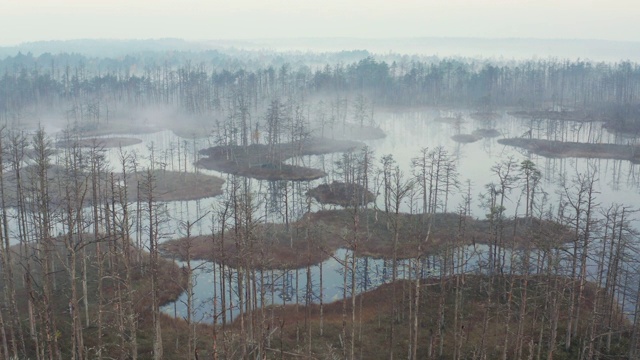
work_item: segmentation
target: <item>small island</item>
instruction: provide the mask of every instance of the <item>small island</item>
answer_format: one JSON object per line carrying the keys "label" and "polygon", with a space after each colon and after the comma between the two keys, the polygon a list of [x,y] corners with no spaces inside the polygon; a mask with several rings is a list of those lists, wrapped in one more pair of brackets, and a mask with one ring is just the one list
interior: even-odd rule
{"label": "small island", "polygon": [[493,121],[501,118],[501,114],[494,112],[475,112],[468,115],[473,119],[483,121]]}
{"label": "small island", "polygon": [[[494,244],[491,234],[493,225],[487,220],[477,220],[450,213],[426,214],[392,214],[373,209],[352,209],[326,210],[306,214],[302,219],[288,224],[260,223],[254,225],[250,234],[231,231],[205,236],[169,240],[159,246],[166,257],[188,258],[214,261],[233,267],[241,266],[259,269],[295,269],[318,264],[326,260],[339,248],[350,248],[357,242],[356,252],[357,256],[392,259],[394,246],[394,226],[398,226],[398,241],[396,254],[399,259],[413,258],[426,254],[433,254],[446,247],[455,245]],[[507,242],[516,248],[543,247],[565,243],[571,240],[571,231],[558,223],[531,218],[520,218],[516,220],[505,220],[501,225],[512,232]],[[247,237],[251,238],[251,248],[245,247]]]}
{"label": "small island", "polygon": [[103,149],[108,148],[116,148],[130,146],[142,143],[142,140],[136,138],[124,137],[108,137],[98,138],[94,137],[92,138],[85,138],[70,140],[64,140],[56,142],[56,146],[60,148],[70,148],[74,147],[89,148],[99,148]]}
{"label": "small island", "polygon": [[499,131],[495,129],[490,129],[485,128],[481,129],[477,129],[472,132],[472,135],[483,138],[491,138],[496,137],[501,135],[500,131]]}
{"label": "small island", "polygon": [[293,143],[285,143],[269,145],[263,144],[254,144],[246,146],[232,145],[210,147],[199,152],[206,157],[199,160],[196,165],[204,169],[215,170],[236,175],[244,176],[262,180],[285,180],[294,181],[313,180],[326,176],[325,171],[293,165],[283,163],[288,159],[299,156],[327,154],[331,153],[353,151],[366,145],[356,141],[321,138],[313,138],[306,141]]}
{"label": "small island", "polygon": [[509,115],[524,119],[533,119],[535,120],[540,119],[565,121],[588,122],[602,120],[592,113],[590,113],[583,111],[567,111],[533,110],[531,111],[518,111],[508,112]]}
{"label": "small island", "polygon": [[522,138],[508,138],[497,140],[500,144],[522,148],[535,154],[547,157],[558,157],[562,158],[567,157],[608,159],[627,160],[636,163],[640,163],[640,147],[633,145],[605,144],[599,143],[584,143]]}
{"label": "small island", "polygon": [[499,131],[495,129],[488,129],[484,128],[475,130],[470,134],[457,134],[452,136],[451,139],[456,142],[463,143],[471,143],[475,142],[484,138],[491,138],[496,137],[500,135]]}
{"label": "small island", "polygon": [[321,204],[332,204],[346,207],[358,205],[361,206],[373,202],[375,199],[375,195],[361,185],[357,184],[334,181],[330,184],[322,184],[308,191],[307,195],[312,197]]}
{"label": "small island", "polygon": [[482,139],[482,137],[474,135],[475,134],[458,134],[451,136],[451,139],[456,142],[461,143],[472,143]]}
{"label": "small island", "polygon": [[136,201],[139,195],[143,200],[148,196],[147,185],[150,179],[154,182],[154,201],[181,201],[194,200],[221,195],[223,192],[222,187],[224,180],[218,177],[200,173],[180,172],[175,171],[155,170],[150,178],[148,173],[144,171],[132,174],[127,174],[128,182],[127,186],[131,189],[139,189],[139,192],[129,190],[128,195],[129,201]]}

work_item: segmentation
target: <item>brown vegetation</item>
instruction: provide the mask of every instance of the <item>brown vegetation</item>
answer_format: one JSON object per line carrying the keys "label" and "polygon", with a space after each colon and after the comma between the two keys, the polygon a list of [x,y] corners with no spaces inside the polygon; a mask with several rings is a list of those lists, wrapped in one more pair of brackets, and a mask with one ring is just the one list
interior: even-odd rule
{"label": "brown vegetation", "polygon": [[[438,279],[422,279],[418,319],[419,325],[417,358],[455,358],[454,353],[464,359],[472,359],[484,350],[488,359],[501,359],[504,343],[510,344],[506,350],[507,358],[512,359],[518,358],[516,347],[520,345],[523,358],[536,356],[541,327],[545,327],[545,297],[555,283],[565,282],[564,278],[537,276],[528,278],[518,277],[509,280],[496,278],[494,285],[498,288],[507,288],[514,282],[511,293],[494,292],[489,295],[486,290],[490,280],[487,276],[453,275],[442,282]],[[321,314],[319,305],[315,304],[308,307],[291,305],[283,306],[274,306],[266,311],[268,322],[278,327],[273,352],[274,357],[280,354],[296,354],[303,357],[310,342],[310,356],[320,358],[329,354],[340,355],[346,341],[341,330],[345,313],[349,314],[348,328],[355,326],[355,338],[356,356],[365,359],[387,359],[390,351],[388,338],[390,323],[394,322],[397,339],[393,350],[394,354],[405,354],[409,348],[411,333],[411,315],[414,297],[412,281],[400,280],[358,295],[354,302],[347,301],[344,309],[341,300],[323,306]],[[595,286],[588,283],[581,309],[579,336],[585,336],[588,332],[588,322],[592,314]],[[516,316],[506,319],[500,310],[505,311],[507,303],[520,304],[523,294],[529,298],[523,319]],[[568,317],[568,301],[564,297],[558,305],[558,333],[563,334]],[[578,359],[581,345],[577,344],[567,350],[558,348],[554,358],[565,359]],[[392,305],[394,289],[396,294],[402,294],[397,300],[399,307],[395,316]],[[631,325],[625,322],[621,337],[628,341]],[[614,348],[609,355],[625,355],[624,348]],[[351,324],[352,303],[356,304],[355,315],[356,323]],[[488,310],[492,315],[484,328],[483,320]],[[446,323],[442,339],[438,338],[439,327]],[[521,320],[524,325],[523,333],[518,335],[516,331]],[[442,301],[445,305],[443,313],[437,304]],[[540,349],[546,354],[546,340]],[[440,342],[442,342],[442,355],[438,356]],[[504,334],[509,333],[507,343]],[[444,321],[439,321],[441,314]]]}
{"label": "brown vegetation", "polygon": [[501,118],[501,115],[497,113],[493,112],[475,112],[468,115],[475,120],[487,121],[491,121],[496,120]]}
{"label": "brown vegetation", "polygon": [[334,181],[330,184],[322,184],[308,191],[307,195],[312,197],[321,204],[332,204],[347,207],[347,206],[364,205],[373,202],[375,199],[375,195],[364,187],[358,184]]}
{"label": "brown vegetation", "polygon": [[94,123],[87,123],[77,126],[69,131],[83,137],[92,137],[109,135],[128,134],[147,134],[161,131],[163,129],[152,125],[138,124],[129,120],[125,121],[125,120],[116,121],[115,119],[107,122],[102,122],[98,124]]}
{"label": "brown vegetation", "polygon": [[472,132],[472,135],[484,138],[490,138],[500,136],[501,133],[498,130],[494,129],[477,129]]}
{"label": "brown vegetation", "polygon": [[471,134],[457,134],[452,136],[451,135],[451,139],[456,142],[463,143],[472,143],[482,139],[482,137]]}
{"label": "brown vegetation", "polygon": [[628,160],[635,163],[640,162],[640,147],[632,145],[627,145],[592,143],[584,143],[556,141],[538,139],[516,138],[509,138],[505,139],[499,139],[498,143],[505,145],[519,147],[539,155],[547,157],[567,157],[594,158]]}
{"label": "brown vegetation", "polygon": [[[89,309],[87,313],[92,323],[84,329],[84,343],[90,357],[94,359],[99,341],[97,337],[98,325],[94,322],[98,315],[98,303],[102,304],[102,339],[103,353],[115,358],[120,356],[126,357],[128,349],[121,347],[123,339],[129,336],[128,330],[121,327],[119,316],[124,310],[120,308],[126,291],[123,284],[126,270],[121,258],[113,257],[109,261],[109,250],[116,246],[103,234],[96,240],[92,234],[82,234],[83,240],[86,245],[83,254],[89,259],[86,274]],[[131,285],[133,297],[131,303],[136,316],[138,344],[138,354],[143,358],[148,358],[152,352],[152,344],[149,340],[153,330],[151,318],[151,286],[149,253],[131,247],[130,257],[142,259],[131,270]],[[56,317],[60,339],[69,339],[72,333],[69,310],[71,302],[70,282],[62,261],[69,261],[68,252],[65,247],[63,238],[55,238],[56,264],[54,268],[62,269],[55,274],[55,287],[50,304]],[[158,293],[158,300],[162,305],[176,300],[187,286],[187,273],[172,261],[161,259],[158,265],[158,280],[162,285]],[[96,255],[96,243],[101,243],[103,268],[109,267],[109,276],[102,277],[102,300],[99,299],[99,267]],[[171,358],[178,359],[180,352],[170,346],[175,342],[178,332],[166,337],[167,343],[165,350]],[[15,278],[17,299],[26,299],[30,296],[22,280]],[[19,301],[18,306],[21,314],[28,314],[27,301]],[[167,324],[173,323],[184,328],[182,324],[165,315],[163,322]],[[21,250],[15,245],[11,249],[16,259]],[[63,354],[70,354],[71,349],[64,346],[60,349]],[[82,259],[76,259],[78,268],[82,267]],[[35,345],[29,351],[35,358]],[[38,252],[31,247],[28,252]],[[23,262],[13,266],[25,266]],[[0,276],[0,285],[4,282]]]}
{"label": "brown vegetation", "polygon": [[633,136],[637,136],[640,132],[640,124],[636,121],[631,121],[620,118],[621,119],[616,118],[615,120],[610,120],[604,123],[602,126],[610,132],[626,134]]}
{"label": "brown vegetation", "polygon": [[525,119],[541,119],[556,120],[567,121],[588,122],[602,120],[593,114],[583,111],[535,111],[520,111],[508,112],[508,114],[517,117]]}
{"label": "brown vegetation", "polygon": [[113,148],[124,147],[138,144],[142,142],[142,140],[134,138],[124,137],[111,137],[97,138],[85,138],[74,140],[67,141],[65,140],[56,142],[56,146],[62,148],[69,148],[75,146],[87,148]]}
{"label": "brown vegetation", "polygon": [[[224,180],[215,176],[198,173],[157,170],[154,173],[155,201],[179,201],[194,200],[221,195],[223,193],[222,188]],[[140,183],[147,181],[147,173],[139,173],[137,174],[128,174],[131,189],[137,189]],[[130,201],[135,201],[137,198],[137,193],[129,190],[128,195]]]}
{"label": "brown vegetation", "polygon": [[196,165],[206,169],[215,170],[237,175],[266,180],[287,180],[296,181],[317,179],[327,175],[320,170],[285,164],[283,162],[292,157],[308,155],[317,155],[338,152],[347,152],[365,145],[355,141],[316,138],[304,142],[296,143],[287,143],[271,145],[255,144],[244,146],[231,145],[227,146],[217,146],[201,150],[201,154],[208,156],[199,160]]}
{"label": "brown vegetation", "polygon": [[[194,200],[221,195],[224,180],[218,177],[206,174],[156,170],[154,174],[154,186],[157,193],[157,201],[181,201]],[[63,166],[52,166],[46,171],[52,185],[48,195],[53,202],[59,203],[67,196],[63,184],[71,175]],[[130,189],[138,189],[138,182],[142,183],[146,180],[146,172],[136,174],[128,174],[127,185],[131,187],[127,193],[129,201],[137,201],[138,192]],[[5,180],[8,185],[5,191],[5,205],[10,206],[16,206],[15,176],[9,174]],[[36,168],[30,166],[25,168],[22,181],[27,184],[32,184],[37,180],[35,172]],[[91,189],[91,179],[88,174],[84,174],[87,182],[87,189]],[[84,195],[85,206],[89,206],[90,196]]]}
{"label": "brown vegetation", "polygon": [[[188,246],[191,258],[209,260],[235,266],[248,257],[252,258],[251,263],[262,269],[292,269],[317,264],[329,258],[338,248],[345,247],[353,238],[354,215],[358,217],[359,229],[356,235],[358,245],[356,255],[390,259],[393,253],[394,233],[389,215],[374,209],[363,210],[345,209],[343,210],[328,210],[307,214],[300,220],[287,226],[283,224],[256,224],[252,232],[256,238],[252,239],[251,251],[246,253],[246,246],[239,246],[241,238],[230,231],[226,232],[223,239],[219,233],[214,236],[201,236],[188,239],[183,238],[164,242],[160,247],[166,256],[176,256],[182,259],[186,258],[186,250]],[[399,238],[403,239],[398,246],[398,258],[413,258],[423,254],[432,254],[458,240],[458,244],[491,243],[489,222],[485,220],[478,220],[453,214],[434,214],[428,219],[423,215],[400,214],[399,223]],[[530,218],[529,219],[505,220],[504,225],[514,237],[510,238],[518,249],[528,244],[534,248],[542,248],[570,241],[571,234],[568,229],[557,223]],[[431,231],[428,242],[418,251],[418,243],[424,239],[428,230],[431,221]],[[312,246],[310,249],[305,237],[308,227]],[[464,223],[465,231],[461,232],[460,227]]]}
{"label": "brown vegetation", "polygon": [[615,113],[603,113],[592,111],[517,111],[507,113],[518,118],[539,120],[539,119],[563,121],[588,122],[596,122],[601,121],[605,123],[601,126],[610,132],[637,136],[640,131],[640,126],[638,122],[625,116],[621,116]]}

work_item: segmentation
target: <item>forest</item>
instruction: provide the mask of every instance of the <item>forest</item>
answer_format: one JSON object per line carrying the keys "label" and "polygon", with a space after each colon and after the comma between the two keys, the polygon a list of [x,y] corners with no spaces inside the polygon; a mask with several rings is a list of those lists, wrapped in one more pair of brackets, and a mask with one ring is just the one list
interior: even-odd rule
{"label": "forest", "polygon": [[61,52],[14,54],[0,60],[0,359],[477,359],[640,359],[640,277],[638,225],[640,194],[640,66],[632,61],[598,62],[581,59],[493,59],[373,53],[365,50],[334,52],[282,52],[266,50],[160,50],[152,47],[112,57]]}

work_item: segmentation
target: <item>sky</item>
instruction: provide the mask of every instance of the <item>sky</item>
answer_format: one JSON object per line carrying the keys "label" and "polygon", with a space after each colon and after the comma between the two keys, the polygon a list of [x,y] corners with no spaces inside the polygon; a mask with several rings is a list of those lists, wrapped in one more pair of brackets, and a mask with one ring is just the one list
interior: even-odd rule
{"label": "sky", "polygon": [[0,45],[14,45],[28,41],[83,39],[128,39],[179,38],[190,40],[341,37],[372,38],[454,37],[565,39],[594,39],[628,41],[640,41],[640,3],[636,0],[361,0],[185,0],[178,1],[159,0],[0,0]]}

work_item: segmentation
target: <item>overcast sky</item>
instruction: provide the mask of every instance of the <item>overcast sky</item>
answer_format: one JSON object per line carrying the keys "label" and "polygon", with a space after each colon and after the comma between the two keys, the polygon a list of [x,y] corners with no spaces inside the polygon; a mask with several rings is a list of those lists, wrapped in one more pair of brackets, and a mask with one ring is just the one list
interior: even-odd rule
{"label": "overcast sky", "polygon": [[160,0],[0,0],[0,45],[11,45],[28,41],[77,39],[81,38],[138,39],[173,37],[190,40],[272,38],[331,37],[388,38],[393,37],[454,37],[598,39],[640,41],[640,3],[636,0],[341,0],[185,0],[178,1]]}

